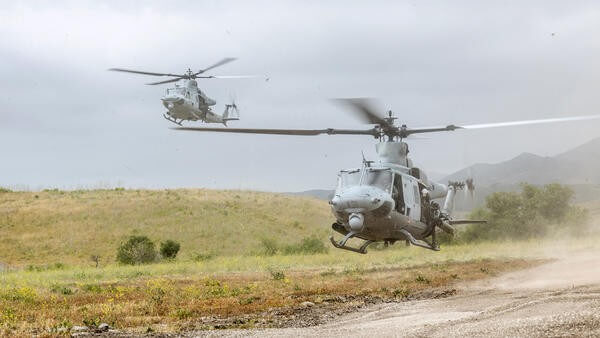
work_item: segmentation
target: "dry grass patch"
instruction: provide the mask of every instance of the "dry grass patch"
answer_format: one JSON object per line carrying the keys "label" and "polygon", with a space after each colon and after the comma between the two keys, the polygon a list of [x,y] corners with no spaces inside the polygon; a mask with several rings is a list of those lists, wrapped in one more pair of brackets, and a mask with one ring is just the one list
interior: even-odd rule
{"label": "dry grass patch", "polygon": [[[365,269],[359,267],[347,269],[318,269],[303,271],[276,270],[260,272],[205,274],[194,276],[174,278],[153,278],[119,282],[90,284],[70,283],[39,291],[30,287],[0,289],[0,327],[4,334],[38,334],[56,331],[61,327],[84,324],[93,326],[105,322],[117,328],[138,331],[151,327],[168,332],[203,328],[284,326],[289,324],[286,315],[279,318],[266,314],[275,309],[289,314],[301,308],[304,302],[315,303],[315,309],[335,303],[345,303],[349,306],[360,306],[366,302],[400,300],[426,296],[452,294],[452,284],[458,280],[464,281],[487,277],[508,270],[523,268],[541,262],[529,260],[486,260],[466,262],[445,262],[409,267],[388,267]],[[72,292],[63,292],[64,287]]]}

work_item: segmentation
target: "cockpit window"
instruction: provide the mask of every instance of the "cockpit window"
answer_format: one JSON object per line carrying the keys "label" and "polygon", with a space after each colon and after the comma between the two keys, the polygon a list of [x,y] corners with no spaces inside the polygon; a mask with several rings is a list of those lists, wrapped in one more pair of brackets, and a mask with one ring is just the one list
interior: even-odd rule
{"label": "cockpit window", "polygon": [[368,185],[377,187],[385,191],[390,191],[392,184],[392,172],[389,170],[367,170],[362,181],[362,185]]}
{"label": "cockpit window", "polygon": [[353,186],[359,185],[361,175],[361,171],[357,169],[357,170],[348,171],[344,171],[340,172],[338,182],[338,190],[342,190],[348,187]]}
{"label": "cockpit window", "polygon": [[175,88],[171,88],[167,89],[167,95],[185,95],[186,91],[185,92],[185,88],[181,87],[177,87]]}
{"label": "cockpit window", "polygon": [[[390,170],[370,169],[369,169],[347,171],[343,171],[339,174],[337,190],[340,191],[352,186],[365,185],[374,186],[390,193],[392,185],[392,173]],[[364,176],[362,175],[364,170]]]}

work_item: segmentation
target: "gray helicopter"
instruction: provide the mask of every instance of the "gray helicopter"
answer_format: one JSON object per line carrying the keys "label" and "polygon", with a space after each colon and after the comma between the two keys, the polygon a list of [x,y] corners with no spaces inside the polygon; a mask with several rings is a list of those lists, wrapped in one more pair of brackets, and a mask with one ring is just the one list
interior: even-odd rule
{"label": "gray helicopter", "polygon": [[[332,229],[345,237],[339,241],[335,241],[332,235],[329,240],[337,248],[365,254],[369,245],[375,242],[384,242],[385,247],[400,240],[413,245],[437,251],[439,246],[436,236],[437,228],[453,236],[455,229],[454,225],[486,222],[478,220],[452,219],[452,210],[457,190],[467,189],[470,193],[474,188],[474,182],[470,177],[463,182],[450,182],[443,184],[429,180],[424,170],[415,167],[408,156],[409,152],[408,144],[403,141],[415,134],[522,125],[593,119],[600,118],[600,115],[469,125],[422,128],[409,128],[405,125],[398,126],[394,123],[396,119],[390,110],[385,118],[376,113],[366,99],[346,99],[341,101],[349,106],[369,124],[375,124],[373,128],[364,130],[348,129],[254,129],[232,128],[199,128],[183,127],[176,130],[308,136],[325,134],[330,135],[367,135],[377,139],[376,150],[378,157],[377,161],[368,161],[364,159],[360,167],[340,171],[334,196],[329,202],[336,220],[332,225]],[[363,244],[357,248],[346,245],[347,241],[353,237],[364,239]]]}
{"label": "gray helicopter", "polygon": [[175,84],[175,88],[168,88],[161,99],[164,106],[168,111],[162,116],[169,121],[181,126],[183,121],[200,121],[208,123],[221,123],[225,126],[228,121],[239,120],[239,111],[235,103],[226,104],[224,112],[220,115],[212,111],[211,107],[216,105],[216,101],[210,98],[198,88],[197,79],[219,79],[250,78],[259,77],[254,75],[239,75],[225,76],[203,75],[205,72],[235,60],[235,58],[225,58],[220,61],[208,67],[195,72],[190,69],[184,74],[156,73],[118,68],[111,68],[110,71],[115,71],[154,76],[168,76],[173,78],[166,80],[157,82],[147,83],[147,85],[156,85],[174,82],[180,82]]}

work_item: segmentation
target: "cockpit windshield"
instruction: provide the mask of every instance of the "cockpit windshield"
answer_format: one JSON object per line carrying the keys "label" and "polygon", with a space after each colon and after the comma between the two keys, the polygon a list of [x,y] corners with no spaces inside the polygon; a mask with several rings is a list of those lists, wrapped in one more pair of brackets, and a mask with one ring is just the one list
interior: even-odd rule
{"label": "cockpit windshield", "polygon": [[339,179],[338,190],[341,190],[348,187],[353,186],[359,185],[361,175],[361,171],[357,169],[358,170],[346,171],[342,171],[339,176]]}
{"label": "cockpit windshield", "polygon": [[390,191],[392,184],[392,172],[389,170],[378,170],[368,169],[365,173],[361,183],[363,185],[368,185],[377,187],[385,191]]}
{"label": "cockpit windshield", "polygon": [[176,87],[174,88],[170,88],[166,90],[166,94],[167,96],[172,95],[185,95],[185,88],[183,87]]}
{"label": "cockpit windshield", "polygon": [[[340,191],[351,186],[368,185],[376,187],[388,192],[391,191],[392,181],[392,172],[388,169],[380,170],[382,169],[376,169],[369,168],[361,170],[342,171],[339,175],[337,191]],[[364,176],[362,175],[364,170]]]}

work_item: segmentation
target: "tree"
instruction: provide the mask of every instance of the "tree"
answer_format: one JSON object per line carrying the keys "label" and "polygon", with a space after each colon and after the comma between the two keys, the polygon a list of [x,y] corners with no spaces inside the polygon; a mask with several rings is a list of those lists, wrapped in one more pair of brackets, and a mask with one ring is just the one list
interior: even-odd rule
{"label": "tree", "polygon": [[122,243],[118,249],[117,256],[118,261],[123,264],[132,264],[130,265],[149,263],[156,260],[156,251],[154,243],[146,236],[131,236],[126,242]]}
{"label": "tree", "polygon": [[472,219],[486,219],[488,224],[475,224],[468,227],[462,233],[460,239],[468,241],[481,239],[488,240],[540,237],[556,230],[559,223],[561,229],[581,231],[587,215],[586,211],[581,211],[569,204],[574,193],[569,187],[558,184],[550,184],[540,187],[528,184],[521,184],[521,192],[497,192],[490,195],[486,198],[486,207],[474,211],[471,216]]}

